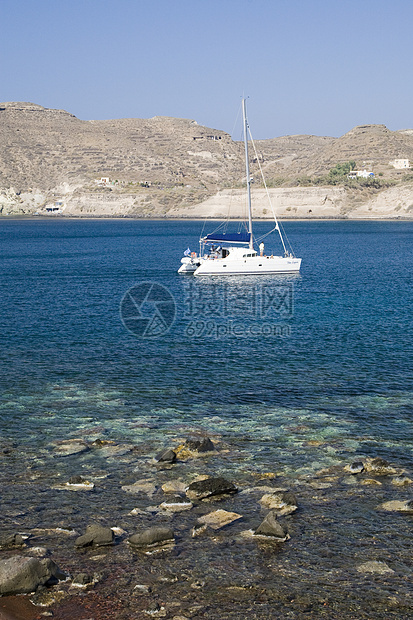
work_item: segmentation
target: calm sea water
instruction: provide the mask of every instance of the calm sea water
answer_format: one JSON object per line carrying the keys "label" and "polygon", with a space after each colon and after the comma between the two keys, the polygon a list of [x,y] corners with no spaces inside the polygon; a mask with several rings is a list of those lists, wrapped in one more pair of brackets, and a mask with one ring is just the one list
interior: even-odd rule
{"label": "calm sea water", "polygon": [[[26,442],[40,431],[60,439],[83,424],[84,417],[113,425],[112,432],[128,434],[127,427],[119,425],[145,415],[155,419],[160,431],[179,421],[208,424],[214,415],[223,417],[231,433],[246,431],[262,439],[282,434],[282,424],[305,419],[315,437],[339,436],[361,442],[368,453],[379,443],[382,454],[409,462],[413,445],[412,406],[413,223],[403,222],[291,222],[285,227],[297,254],[303,258],[301,276],[258,281],[247,277],[218,281],[183,277],[176,274],[184,248],[197,249],[199,222],[121,221],[4,221],[0,223],[2,276],[0,301],[2,381],[1,425],[4,438]],[[168,333],[158,338],[138,338],[127,332],[120,319],[119,304],[127,289],[143,281],[155,282],[168,287],[177,304],[176,320]],[[279,303],[262,313],[263,285],[276,292]],[[252,331],[230,332],[234,325],[252,324]],[[294,441],[284,432],[283,442]],[[57,415],[50,424],[51,409]],[[265,224],[259,224],[257,233],[266,228]]]}
{"label": "calm sea water", "polygon": [[[99,515],[124,514],[125,505],[119,500],[116,511],[105,496],[74,506],[49,493],[47,506],[32,508],[38,500],[36,488],[24,487],[25,500],[9,482],[25,480],[27,470],[37,473],[49,489],[56,478],[81,473],[91,476],[110,471],[115,480],[121,461],[105,461],[101,471],[89,455],[79,460],[54,458],[53,449],[58,441],[79,437],[91,441],[98,438],[138,446],[140,455],[153,456],[158,450],[192,434],[205,433],[225,443],[234,458],[218,459],[210,467],[240,482],[252,472],[276,471],[285,480],[308,480],[323,468],[341,467],[359,456],[381,456],[399,468],[411,468],[413,445],[413,349],[412,344],[413,222],[287,222],[284,226],[297,255],[303,258],[301,275],[266,278],[199,279],[176,274],[185,248],[196,250],[201,226],[200,222],[128,221],[0,221],[0,263],[1,384],[0,417],[1,445],[5,450],[0,476],[11,530],[16,522],[26,527],[52,523],[59,505],[76,525]],[[176,302],[176,317],[169,331],[156,337],[137,337],[124,328],[119,311],[121,300],[130,288],[144,281],[164,286]],[[330,546],[338,548],[342,563],[352,565],[352,534],[343,523],[335,532],[336,518],[331,517]],[[362,511],[357,539],[369,540],[384,521],[370,515],[378,499],[372,497]],[[407,531],[398,523],[394,528],[390,551],[383,542],[383,557],[392,559],[406,549]],[[339,513],[353,520],[355,506],[341,503]],[[317,571],[319,564],[308,556],[297,563]],[[308,553],[298,538],[294,554]],[[145,316],[151,316],[154,307],[140,308]],[[259,222],[257,235],[269,227]],[[10,469],[10,454],[18,455]]]}

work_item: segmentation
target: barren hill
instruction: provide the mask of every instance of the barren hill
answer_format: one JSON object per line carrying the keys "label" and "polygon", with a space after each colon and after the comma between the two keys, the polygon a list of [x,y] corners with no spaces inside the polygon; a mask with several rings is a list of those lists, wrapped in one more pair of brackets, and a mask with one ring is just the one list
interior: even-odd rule
{"label": "barren hill", "polygon": [[[53,213],[82,216],[181,216],[196,217],[221,215],[229,190],[236,195],[244,181],[242,146],[223,131],[200,126],[193,120],[162,117],[97,121],[83,121],[66,111],[50,109],[32,103],[10,102],[0,104],[0,213],[5,214],[41,212],[53,208]],[[392,132],[383,125],[367,125],[354,128],[340,138],[299,135],[280,137],[256,142],[258,158],[271,185],[281,187],[271,190],[276,199],[283,195],[284,202],[277,207],[284,215],[316,217],[318,200],[325,201],[319,206],[334,205],[332,216],[346,216],[360,206],[360,193],[355,199],[350,192],[344,195],[338,188],[329,188],[326,199],[326,190],[319,187],[295,187],[302,176],[317,178],[325,174],[338,163],[352,160],[390,180],[408,179],[406,172],[396,171],[388,162],[397,158],[413,160],[413,132],[409,130]],[[412,201],[408,190],[409,183],[403,183],[404,201],[396,215],[410,216]],[[368,192],[364,196],[367,202],[378,197]],[[258,207],[259,215],[266,217],[265,207]],[[258,165],[252,166],[252,175],[257,176]],[[302,204],[303,208],[294,211],[294,203]]]}

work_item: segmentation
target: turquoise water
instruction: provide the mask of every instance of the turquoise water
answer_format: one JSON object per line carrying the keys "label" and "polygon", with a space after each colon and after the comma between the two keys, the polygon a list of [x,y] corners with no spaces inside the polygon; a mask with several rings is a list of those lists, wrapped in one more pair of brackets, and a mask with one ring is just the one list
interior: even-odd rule
{"label": "turquoise water", "polygon": [[[291,540],[300,585],[317,578],[322,548],[308,540],[305,527],[317,512],[317,503],[307,486],[323,469],[336,473],[355,458],[380,456],[411,475],[413,440],[412,316],[413,312],[413,222],[287,222],[285,228],[296,252],[303,259],[301,275],[264,278],[199,279],[176,274],[184,249],[196,250],[201,226],[199,222],[22,220],[0,222],[0,304],[1,346],[0,452],[3,514],[8,530],[56,525],[79,527],[90,519],[121,521],[137,503],[119,495],[119,486],[151,473],[148,461],[164,446],[175,446],[191,435],[208,434],[224,449],[208,466],[208,473],[225,475],[248,488],[252,476],[274,471],[284,484],[298,485],[310,511]],[[379,498],[363,486],[366,503],[355,508],[344,499],[356,492],[346,479],[332,503],[325,506],[324,521],[317,531],[340,556],[339,566],[351,572],[355,559],[354,542],[362,540],[363,558],[368,541],[385,526],[380,558],[407,566],[411,560],[406,542],[410,525],[393,522],[374,512]],[[176,318],[170,329],[158,337],[138,338],[125,329],[119,314],[120,302],[130,287],[145,281],[165,286],[176,302]],[[55,458],[56,442],[78,438],[90,443],[97,439],[134,446],[135,451],[117,459],[104,458],[92,450],[78,457]],[[78,473],[95,480],[107,480],[92,501],[61,499],[52,486]],[[380,500],[396,498],[390,484],[380,489]],[[245,500],[243,511],[253,519],[254,505]],[[202,464],[196,463],[188,474],[203,473]],[[346,525],[360,517],[357,533]],[[255,560],[249,557],[244,576],[253,569]],[[291,557],[285,557],[284,569],[291,572]],[[196,573],[196,565],[190,557],[187,565]],[[261,222],[257,227],[258,235],[268,227]],[[412,497],[409,486],[402,498]],[[244,569],[233,567],[234,576]]]}

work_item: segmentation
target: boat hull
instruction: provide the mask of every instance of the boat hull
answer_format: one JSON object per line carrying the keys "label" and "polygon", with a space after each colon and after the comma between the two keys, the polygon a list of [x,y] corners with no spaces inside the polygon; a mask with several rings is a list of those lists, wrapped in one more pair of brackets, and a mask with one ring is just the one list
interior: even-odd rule
{"label": "boat hull", "polygon": [[229,260],[224,258],[218,259],[206,260],[193,272],[195,276],[210,276],[217,275],[221,276],[238,275],[265,275],[291,273],[300,273],[301,258],[274,256],[255,256],[239,260]]}
{"label": "boat hull", "polygon": [[202,262],[200,258],[194,259],[188,257],[184,257],[181,261],[181,266],[178,271],[179,274],[194,274],[195,270],[201,265],[201,261]]}

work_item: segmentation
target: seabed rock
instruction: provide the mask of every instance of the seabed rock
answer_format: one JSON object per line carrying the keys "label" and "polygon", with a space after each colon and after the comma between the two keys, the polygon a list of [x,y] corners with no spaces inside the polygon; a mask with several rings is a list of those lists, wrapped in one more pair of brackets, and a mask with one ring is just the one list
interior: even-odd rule
{"label": "seabed rock", "polygon": [[0,541],[0,548],[6,548],[21,547],[25,545],[25,540],[29,537],[18,533],[15,533],[11,535]]}
{"label": "seabed rock", "polygon": [[84,442],[75,438],[70,440],[62,441],[54,447],[54,455],[62,457],[71,456],[76,454],[80,454],[89,450],[88,445]]}
{"label": "seabed rock", "polygon": [[367,478],[361,481],[362,486],[363,485],[368,486],[382,486],[382,482],[372,478]]}
{"label": "seabed rock", "polygon": [[40,585],[44,585],[48,583],[56,583],[60,580],[65,580],[67,577],[51,559],[41,559],[16,555],[4,560],[0,560],[0,595],[7,595],[29,593],[34,592]]}
{"label": "seabed rock", "polygon": [[75,543],[75,547],[100,546],[105,546],[113,544],[114,537],[114,533],[111,528],[106,527],[98,525],[89,525],[86,529],[85,534],[76,539]]}
{"label": "seabed rock", "polygon": [[298,507],[297,501],[295,496],[292,492],[288,491],[280,490],[275,490],[274,492],[266,494],[261,498],[260,503],[264,506],[271,509],[275,509],[279,515],[287,515],[292,513],[296,511]]}
{"label": "seabed rock", "polygon": [[192,502],[185,497],[180,496],[176,495],[176,496],[170,498],[166,500],[160,504],[160,508],[174,512],[177,512],[191,509],[193,506]]}
{"label": "seabed rock", "polygon": [[171,464],[176,462],[177,458],[176,452],[174,450],[170,449],[166,449],[159,453],[155,458],[155,460],[159,463],[169,463]]}
{"label": "seabed rock", "polygon": [[190,499],[201,500],[213,497],[237,493],[238,489],[234,484],[221,477],[216,478],[208,478],[204,480],[199,480],[190,484],[186,492],[187,495]]}
{"label": "seabed rock", "polygon": [[169,481],[161,485],[161,487],[163,492],[166,493],[184,493],[186,490],[188,485],[184,482],[178,479],[176,480]]}
{"label": "seabed rock", "polygon": [[393,512],[398,512],[413,513],[413,500],[412,499],[408,500],[394,500],[383,503],[378,507],[386,511]]}
{"label": "seabed rock", "polygon": [[173,530],[165,527],[152,527],[142,532],[133,535],[127,540],[131,546],[142,548],[157,545],[162,545],[168,543],[173,542],[175,538]]}
{"label": "seabed rock", "polygon": [[185,447],[189,450],[195,452],[202,453],[215,451],[215,447],[210,438],[204,438],[200,440],[187,440],[185,443]]}
{"label": "seabed rock", "polygon": [[193,439],[188,440],[183,444],[179,445],[175,450],[177,455],[180,460],[185,460],[214,452],[216,450],[214,445],[212,441],[208,438],[201,439]]}
{"label": "seabed rock", "polygon": [[106,458],[114,458],[122,456],[128,454],[132,451],[134,446],[130,445],[103,445],[100,447],[98,447],[98,454]]}
{"label": "seabed rock", "polygon": [[58,490],[86,491],[93,491],[95,487],[94,483],[91,482],[85,479],[80,475],[76,475],[71,477],[66,483],[52,487]]}
{"label": "seabed rock", "polygon": [[356,475],[363,472],[365,468],[364,469],[364,465],[362,461],[356,461],[344,467],[345,471],[349,472],[351,474]]}
{"label": "seabed rock", "polygon": [[125,492],[136,494],[141,493],[146,493],[150,498],[155,492],[157,487],[153,480],[154,479],[143,479],[145,480],[140,480],[130,485],[126,485],[121,487]]}
{"label": "seabed rock", "polygon": [[369,561],[357,567],[357,571],[361,573],[371,573],[378,574],[395,573],[385,562],[375,561]]}
{"label": "seabed rock", "polygon": [[225,511],[220,509],[207,514],[202,516],[198,519],[198,523],[208,526],[214,530],[220,529],[233,522],[242,518],[242,515],[234,512]]}
{"label": "seabed rock", "polygon": [[387,461],[379,457],[366,461],[365,466],[365,470],[378,476],[384,476],[398,473],[397,470],[391,466]]}
{"label": "seabed rock", "polygon": [[274,511],[270,511],[254,533],[254,536],[259,536],[271,538],[276,540],[280,542],[284,542],[290,538],[287,528],[283,525],[277,520],[277,515]]}
{"label": "seabed rock", "polygon": [[392,484],[396,486],[405,486],[410,485],[413,481],[413,480],[406,475],[402,474],[402,475],[396,477],[391,480]]}
{"label": "seabed rock", "polygon": [[86,573],[79,573],[75,575],[74,574],[72,581],[72,586],[80,588],[86,588],[92,585],[96,582],[95,576],[94,575],[90,575]]}

